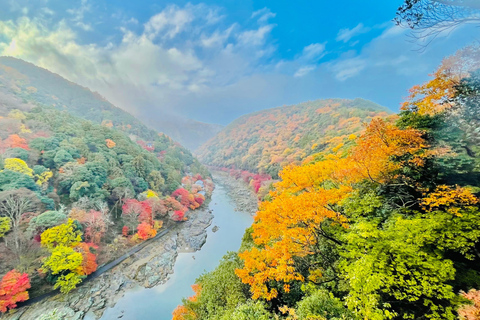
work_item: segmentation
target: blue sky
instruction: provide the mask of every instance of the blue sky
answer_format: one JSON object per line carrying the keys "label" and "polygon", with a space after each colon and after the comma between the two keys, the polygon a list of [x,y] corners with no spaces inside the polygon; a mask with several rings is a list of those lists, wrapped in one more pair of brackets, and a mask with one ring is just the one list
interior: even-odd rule
{"label": "blue sky", "polygon": [[445,56],[477,39],[478,30],[468,25],[441,35],[424,50],[419,52],[419,45],[409,41],[408,31],[397,27],[391,22],[401,1],[393,0],[366,1],[350,0],[326,1],[232,1],[130,1],[81,0],[75,1],[51,0],[2,0],[0,16],[0,55],[11,55],[39,65],[100,93],[115,104],[142,118],[148,115],[179,114],[196,120],[226,124],[243,114],[262,109],[309,100],[334,97],[347,98],[363,97],[396,111],[412,85],[424,82]]}

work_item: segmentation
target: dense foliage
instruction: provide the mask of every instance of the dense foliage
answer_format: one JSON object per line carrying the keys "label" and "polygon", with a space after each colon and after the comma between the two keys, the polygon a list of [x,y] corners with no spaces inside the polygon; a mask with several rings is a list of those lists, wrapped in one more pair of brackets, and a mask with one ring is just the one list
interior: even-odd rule
{"label": "dense foliage", "polygon": [[300,104],[261,111],[241,117],[229,125],[200,148],[197,152],[202,162],[213,166],[247,170],[251,172],[267,174],[276,178],[280,169],[287,164],[299,164],[310,155],[315,154],[348,139],[351,134],[358,134],[363,128],[362,122],[367,122],[375,116],[384,116],[388,114],[387,109],[368,101],[361,99],[350,100],[342,99],[331,99],[307,102]]}
{"label": "dense foliage", "polygon": [[[140,241],[151,239],[166,222],[187,220],[187,212],[201,206],[214,187],[206,169],[185,149],[163,134],[153,134],[148,141],[132,134],[128,135],[108,125],[96,124],[76,117],[67,112],[45,107],[33,107],[29,113],[13,108],[0,120],[0,272],[8,275],[7,270],[17,269],[32,279],[32,289],[39,292],[50,288],[50,284],[64,293],[71,291],[87,276],[96,270],[97,266],[115,258]],[[5,293],[2,311],[15,307],[15,302],[28,299],[26,284],[19,293]]]}
{"label": "dense foliage", "polygon": [[280,173],[281,179],[259,208],[252,228],[247,231],[240,251],[226,256],[217,269],[197,279],[198,292],[175,311],[176,319],[391,319],[476,319],[479,315],[480,259],[480,170],[478,130],[478,113],[480,86],[478,48],[470,46],[444,61],[431,80],[422,85],[413,87],[410,95],[398,117],[374,118],[359,137],[353,138],[347,149],[334,148],[298,165],[286,166]]}

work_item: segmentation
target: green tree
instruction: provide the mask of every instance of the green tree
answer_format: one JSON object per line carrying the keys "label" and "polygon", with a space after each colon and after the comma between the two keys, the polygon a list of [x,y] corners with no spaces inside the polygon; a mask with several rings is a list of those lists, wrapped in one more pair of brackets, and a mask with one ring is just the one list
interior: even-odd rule
{"label": "green tree", "polygon": [[0,217],[0,238],[2,238],[9,230],[10,232],[11,226],[11,219],[7,217]]}

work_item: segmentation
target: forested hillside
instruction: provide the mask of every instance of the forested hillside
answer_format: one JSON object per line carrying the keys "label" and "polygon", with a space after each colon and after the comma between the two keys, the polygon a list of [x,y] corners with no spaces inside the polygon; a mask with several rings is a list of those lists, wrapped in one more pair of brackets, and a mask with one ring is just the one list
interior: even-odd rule
{"label": "forested hillside", "polygon": [[51,108],[34,107],[28,114],[13,108],[6,117],[0,117],[0,221],[0,269],[3,279],[0,283],[0,312],[16,307],[16,302],[28,299],[27,289],[31,288],[35,292],[50,289],[50,284],[64,292],[74,289],[84,277],[96,270],[97,266],[113,259],[140,241],[153,237],[166,222],[187,220],[186,213],[201,206],[214,187],[207,172],[190,153],[162,134],[157,134],[151,141],[135,140],[120,131],[93,123]]}
{"label": "forested hillside", "polygon": [[252,227],[246,232],[240,252],[226,255],[215,271],[200,276],[193,287],[195,294],[175,310],[173,319],[301,319],[451,319],[476,320],[480,314],[480,140],[478,111],[480,104],[480,51],[478,46],[464,48],[452,57],[445,59],[430,81],[413,88],[398,117],[374,118],[358,137],[353,137],[347,150],[332,148],[301,164],[285,166],[280,173],[280,180],[261,204]]}
{"label": "forested hillside", "polygon": [[206,169],[184,148],[167,136],[148,128],[132,116],[83,88],[47,71],[10,58],[2,58],[1,61],[13,64],[17,69],[1,64],[0,69],[0,264],[0,313],[15,308],[17,303],[28,299],[31,294],[35,295],[56,288],[65,293],[73,289],[87,276],[96,270],[98,266],[114,259],[139,242],[153,237],[165,224],[188,219],[188,212],[200,207],[213,190],[213,184]]}
{"label": "forested hillside", "polygon": [[280,169],[287,164],[298,164],[310,155],[323,151],[344,141],[348,141],[350,135],[360,133],[364,128],[363,124],[368,122],[376,116],[384,117],[390,113],[387,109],[367,100],[328,99],[307,102],[291,106],[287,106],[261,111],[243,116],[231,123],[213,138],[198,149],[197,153],[200,160],[204,163],[212,166],[246,170],[251,172],[268,174],[276,178]]}
{"label": "forested hillside", "polygon": [[[122,130],[122,131],[136,135],[143,139],[150,140],[155,136],[156,132],[134,117],[120,108],[116,107],[106,100],[99,94],[77,84],[69,81],[54,73],[21,60],[9,57],[0,57],[0,96],[2,103],[0,103],[0,112],[6,113],[4,109],[15,108],[27,111],[34,105],[53,107],[57,110],[67,110],[72,114],[76,116]],[[220,126],[177,117],[170,119],[162,117],[149,116],[145,121],[149,126],[159,132],[163,132],[193,150],[220,130]]]}

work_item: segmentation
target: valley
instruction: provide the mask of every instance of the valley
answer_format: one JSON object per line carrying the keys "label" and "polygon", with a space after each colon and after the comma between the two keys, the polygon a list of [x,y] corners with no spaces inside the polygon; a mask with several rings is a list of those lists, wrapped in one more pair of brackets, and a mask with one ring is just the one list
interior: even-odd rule
{"label": "valley", "polygon": [[480,23],[480,6],[473,1],[416,0],[319,2],[203,1],[162,1],[50,0],[35,2],[21,0],[4,2],[0,11],[0,320],[157,320],[480,320],[480,45],[475,41]]}

